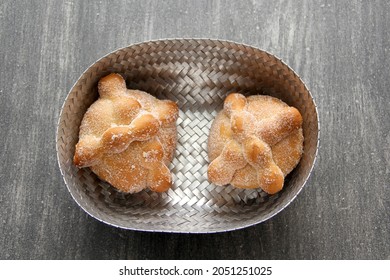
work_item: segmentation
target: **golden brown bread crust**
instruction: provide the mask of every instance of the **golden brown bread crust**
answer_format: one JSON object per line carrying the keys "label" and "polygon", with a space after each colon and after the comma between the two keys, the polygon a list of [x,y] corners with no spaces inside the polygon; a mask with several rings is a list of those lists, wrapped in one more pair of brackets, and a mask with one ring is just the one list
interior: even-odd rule
{"label": "golden brown bread crust", "polygon": [[247,97],[234,93],[227,96],[224,103],[224,108],[216,117],[211,127],[208,145],[208,152],[210,164],[208,168],[208,177],[211,182],[220,185],[230,184],[239,188],[261,188],[270,195],[282,190],[285,176],[293,170],[301,158],[303,151],[302,117],[298,110],[273,97],[260,95]]}
{"label": "golden brown bread crust", "polygon": [[92,104],[85,114],[80,127],[79,138],[74,157],[74,164],[79,167],[90,167],[95,174],[121,191],[131,193],[138,192],[146,188],[159,192],[166,191],[170,186],[172,181],[170,172],[167,166],[173,158],[177,140],[176,122],[178,115],[178,108],[176,103],[166,100],[159,100],[145,92],[127,89],[124,79],[118,74],[111,74],[99,80],[98,87],[100,98]]}

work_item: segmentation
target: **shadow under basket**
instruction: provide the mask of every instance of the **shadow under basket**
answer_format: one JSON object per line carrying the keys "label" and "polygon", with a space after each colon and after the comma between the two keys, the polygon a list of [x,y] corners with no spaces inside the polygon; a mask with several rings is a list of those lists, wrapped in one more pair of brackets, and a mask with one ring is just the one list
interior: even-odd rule
{"label": "shadow under basket", "polygon": [[[117,227],[134,230],[168,232],[207,233],[233,230],[260,223],[272,217],[286,207],[298,194],[305,184],[313,167],[317,153],[319,137],[319,126],[316,106],[310,92],[295,72],[275,56],[253,47],[228,41],[201,39],[175,39],[144,42],[115,51],[98,60],[83,73],[70,91],[63,105],[58,125],[56,142],[58,161],[64,179],[70,193],[79,206],[96,219]],[[73,164],[73,157],[78,137],[80,123],[87,109],[98,98],[97,85],[99,79],[112,72],[119,73],[125,78],[128,88],[145,91],[161,99],[167,99],[177,102],[180,112],[177,123],[178,133],[178,142],[174,159],[170,166],[173,178],[173,186],[166,193],[157,193],[147,190],[134,194],[124,194],[98,178],[89,168],[79,169]],[[211,124],[215,116],[222,108],[225,97],[234,91],[247,95],[265,94],[276,97],[299,110],[303,118],[304,152],[300,163],[287,177],[282,191],[274,195],[269,195],[259,189],[246,190],[234,188],[230,185],[221,187],[210,183],[207,179],[208,158],[207,153],[207,141]]]}

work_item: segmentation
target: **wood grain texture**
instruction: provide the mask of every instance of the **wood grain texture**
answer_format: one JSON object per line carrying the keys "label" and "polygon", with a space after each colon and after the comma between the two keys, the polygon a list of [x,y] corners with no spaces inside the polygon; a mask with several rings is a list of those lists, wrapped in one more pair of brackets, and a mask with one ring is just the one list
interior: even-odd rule
{"label": "wood grain texture", "polygon": [[[390,118],[389,114],[390,94],[390,1],[145,1],[17,1],[5,0],[0,2],[0,156],[0,259],[390,259]],[[288,208],[267,222],[241,230],[217,234],[174,234],[127,231],[105,225],[88,216],[74,202],[66,189],[56,162],[55,131],[60,109],[68,91],[80,75],[91,63],[112,50],[137,42],[153,39],[182,37],[215,38],[231,40],[252,45],[268,51],[280,57],[302,77],[315,97],[319,110],[321,125],[321,147],[316,166],[304,190]]]}

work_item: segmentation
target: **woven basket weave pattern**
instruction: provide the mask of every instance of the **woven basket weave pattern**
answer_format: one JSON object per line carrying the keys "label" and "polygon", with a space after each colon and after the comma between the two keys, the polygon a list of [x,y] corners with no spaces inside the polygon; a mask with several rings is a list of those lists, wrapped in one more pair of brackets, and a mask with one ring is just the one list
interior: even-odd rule
{"label": "woven basket weave pattern", "polygon": [[[209,40],[193,40],[179,39],[141,43],[114,52],[101,59],[89,68],[80,78],[70,92],[64,104],[59,123],[57,135],[57,147],[59,164],[70,193],[79,205],[92,216],[107,223],[124,228],[153,231],[188,232],[213,232],[231,230],[255,224],[265,220],[277,213],[293,200],[303,186],[310,173],[316,154],[318,139],[318,123],[315,105],[309,92],[297,75],[281,61],[266,52],[247,46],[225,41]],[[177,102],[180,109],[178,122],[178,143],[175,157],[170,167],[174,183],[171,189],[165,193],[157,193],[145,191],[135,194],[123,194],[101,180],[87,168],[78,169],[72,163],[75,146],[78,140],[78,129],[85,111],[97,99],[97,83],[99,79],[112,72],[120,73],[126,80],[128,88],[143,90],[161,99],[169,99]],[[207,179],[207,142],[210,126],[217,113],[222,107],[224,98],[230,92],[239,92],[245,95],[266,94],[278,97],[301,112],[304,121],[303,126],[305,140],[303,157],[299,165],[286,179],[285,187],[280,193],[270,196],[260,190],[246,190],[236,189],[230,186],[219,187],[209,183]]]}

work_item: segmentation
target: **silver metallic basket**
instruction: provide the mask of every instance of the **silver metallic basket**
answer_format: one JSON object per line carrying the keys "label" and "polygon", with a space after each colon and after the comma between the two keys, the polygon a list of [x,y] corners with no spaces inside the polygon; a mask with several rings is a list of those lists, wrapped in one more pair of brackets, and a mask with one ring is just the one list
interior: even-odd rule
{"label": "silver metallic basket", "polygon": [[[59,165],[66,184],[73,198],[88,214],[105,223],[127,229],[149,231],[206,233],[233,230],[263,222],[284,209],[299,193],[309,176],[317,154],[319,130],[318,116],[315,103],[307,87],[293,71],[279,59],[264,51],[245,45],[226,41],[203,39],[174,39],[145,42],[137,44],[115,51],[100,59],[85,71],[70,91],[62,108],[57,131],[57,153]],[[126,80],[128,88],[143,90],[161,99],[169,99],[177,102],[180,109],[178,123],[178,144],[175,157],[170,167],[173,174],[173,187],[163,194],[145,191],[135,194],[126,194],[119,192],[107,183],[102,181],[87,168],[79,169],[73,165],[72,161],[78,137],[79,126],[86,110],[97,98],[97,83],[99,79],[112,72],[120,73]],[[232,92],[239,92],[245,95],[266,94],[279,98],[300,111],[303,117],[304,153],[300,163],[286,179],[284,189],[276,195],[270,196],[260,190],[250,190],[236,189],[230,186],[219,187],[209,183],[207,179],[207,142],[210,126],[217,113],[222,107],[225,96]]]}

